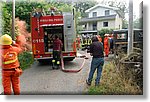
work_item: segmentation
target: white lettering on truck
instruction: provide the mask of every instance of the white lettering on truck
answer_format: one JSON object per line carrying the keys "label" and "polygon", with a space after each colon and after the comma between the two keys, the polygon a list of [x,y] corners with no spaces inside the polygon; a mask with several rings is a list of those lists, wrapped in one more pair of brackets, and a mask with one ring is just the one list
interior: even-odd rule
{"label": "white lettering on truck", "polygon": [[33,39],[33,43],[44,43],[44,39]]}

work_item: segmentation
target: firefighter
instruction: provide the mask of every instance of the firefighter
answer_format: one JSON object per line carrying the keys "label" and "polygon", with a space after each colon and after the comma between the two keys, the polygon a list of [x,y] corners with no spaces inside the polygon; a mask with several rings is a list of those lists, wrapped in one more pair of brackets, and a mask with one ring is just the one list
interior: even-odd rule
{"label": "firefighter", "polygon": [[102,39],[100,35],[97,35],[97,37],[100,43],[101,41],[102,43]]}
{"label": "firefighter", "polygon": [[33,13],[34,18],[35,17],[40,18],[43,14],[42,13],[42,9],[41,8],[38,8],[34,10],[36,11]]}
{"label": "firefighter", "polygon": [[91,38],[89,36],[87,39],[87,44],[89,47],[92,42]]}
{"label": "firefighter", "polygon": [[52,67],[54,69],[59,69],[60,65],[60,60],[61,52],[63,45],[61,41],[57,35],[55,35],[55,38],[53,42],[53,57],[52,64],[53,62]]}
{"label": "firefighter", "polygon": [[82,49],[85,50],[86,48],[86,43],[87,45],[86,41],[87,41],[85,36],[83,36]]}
{"label": "firefighter", "polygon": [[54,7],[50,7],[49,10],[51,15],[55,15],[55,13],[57,10],[58,9]]}
{"label": "firefighter", "polygon": [[79,51],[81,41],[79,35],[76,40],[77,44],[77,48]]}
{"label": "firefighter", "polygon": [[13,89],[15,95],[19,95],[20,93],[20,81],[19,77],[22,73],[22,69],[21,71],[20,66],[17,55],[22,52],[20,45],[19,45],[12,41],[12,39],[9,35],[5,34],[0,37],[0,40],[1,50],[0,50],[2,62],[1,64],[2,68],[2,82],[4,90],[4,94],[6,95],[10,95],[12,94],[11,89],[11,84]]}
{"label": "firefighter", "polygon": [[85,49],[87,49],[88,45],[88,37],[87,34],[84,41]]}
{"label": "firefighter", "polygon": [[82,43],[81,41],[82,44],[81,45],[83,51],[85,48],[86,37],[83,35],[82,36]]}
{"label": "firefighter", "polygon": [[108,34],[103,35],[105,36],[104,39],[104,47],[105,57],[108,57],[109,53],[109,45],[110,47],[109,43],[109,39]]}

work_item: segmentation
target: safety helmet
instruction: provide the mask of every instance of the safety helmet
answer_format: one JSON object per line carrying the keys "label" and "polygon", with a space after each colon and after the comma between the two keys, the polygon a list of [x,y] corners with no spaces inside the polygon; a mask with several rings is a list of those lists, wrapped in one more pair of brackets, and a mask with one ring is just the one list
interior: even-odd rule
{"label": "safety helmet", "polygon": [[3,35],[0,37],[0,45],[11,45],[12,43],[12,38],[7,34]]}
{"label": "safety helmet", "polygon": [[109,34],[105,34],[104,36],[109,36]]}

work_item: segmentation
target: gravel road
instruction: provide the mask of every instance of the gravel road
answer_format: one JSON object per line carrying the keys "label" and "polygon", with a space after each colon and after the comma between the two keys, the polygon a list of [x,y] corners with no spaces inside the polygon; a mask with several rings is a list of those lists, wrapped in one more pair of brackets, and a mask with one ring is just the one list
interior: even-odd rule
{"label": "gravel road", "polygon": [[[25,70],[23,74],[20,79],[21,81],[21,94],[86,94],[87,85],[86,85],[85,81],[88,75],[89,70],[90,66],[91,57],[88,53],[87,56],[90,58],[86,60],[82,70],[80,72],[76,73],[67,73],[63,72],[59,69],[60,70],[52,70],[52,68],[50,64],[42,64],[42,65],[37,62],[34,63],[31,67],[31,68]],[[77,69],[81,66],[84,59],[82,58],[77,58],[71,62],[66,62],[65,64],[65,68],[68,69]],[[81,55],[84,55],[85,53],[84,51],[80,51]]]}

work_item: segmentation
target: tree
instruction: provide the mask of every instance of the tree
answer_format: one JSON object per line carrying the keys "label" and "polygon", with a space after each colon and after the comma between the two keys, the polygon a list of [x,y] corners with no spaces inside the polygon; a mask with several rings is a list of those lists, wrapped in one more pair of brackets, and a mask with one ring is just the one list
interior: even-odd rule
{"label": "tree", "polygon": [[[30,25],[29,27],[30,23],[30,14],[33,10],[34,7],[42,7],[43,4],[42,4],[35,2],[31,2],[23,1],[21,2],[16,2],[15,9],[15,15],[16,19],[17,17],[21,20],[23,20],[27,22],[27,27],[29,32],[30,30]],[[3,10],[6,15],[3,16],[5,17],[9,16],[7,15],[12,15],[12,2],[6,2]],[[8,17],[11,18],[10,16]]]}
{"label": "tree", "polygon": [[98,34],[102,37],[100,38],[104,39],[104,34],[112,34],[113,29],[100,29],[102,30],[98,31]]}
{"label": "tree", "polygon": [[125,18],[123,21],[122,27],[123,29],[127,29],[128,27],[128,22]]}
{"label": "tree", "polygon": [[8,8],[6,5],[6,3],[3,3],[2,8],[2,26],[3,30],[2,28],[2,34],[7,34],[11,35],[11,32],[10,34],[11,30],[11,27],[12,15],[9,13]]}
{"label": "tree", "polygon": [[134,20],[133,24],[134,28],[141,29],[143,28],[143,24],[142,21],[143,23],[142,18],[136,18],[138,19]]}
{"label": "tree", "polygon": [[126,1],[122,1],[112,0],[106,0],[108,1],[104,0],[101,2],[101,4],[108,5],[112,7],[114,7],[119,8],[119,12],[120,11],[124,20],[125,16],[125,13],[129,11],[128,10],[127,7],[128,9]]}
{"label": "tree", "polygon": [[[34,9],[41,8],[39,9],[44,9],[44,11],[48,11],[50,7],[56,7],[57,9],[62,11],[63,12],[73,12],[73,8],[74,8],[71,2],[68,2],[66,3],[62,1],[56,2],[53,0],[46,2],[46,0],[39,0],[41,1],[31,0],[30,1],[22,0],[20,3],[19,0],[16,0],[15,11],[15,17],[20,19],[21,20],[25,21],[27,25],[26,24],[27,28],[27,29],[30,33],[30,16]],[[4,25],[3,29],[4,27],[4,32],[8,32],[10,33],[11,26],[10,21],[11,23],[12,7],[12,2],[5,2],[5,4],[3,8],[3,15],[4,13],[3,17]],[[77,25],[78,23],[78,19],[81,15],[81,13],[79,12],[75,12],[75,21]]]}
{"label": "tree", "polygon": [[81,12],[81,16],[84,17],[88,16],[87,15],[85,12],[86,10],[96,5],[98,3],[95,1],[90,0],[86,0],[84,1],[80,1],[75,3],[74,7],[76,8],[76,12]]}

